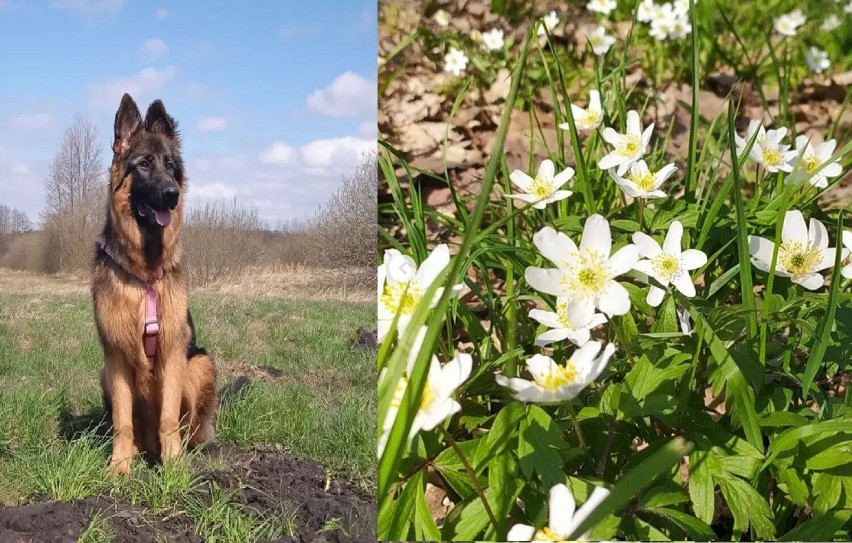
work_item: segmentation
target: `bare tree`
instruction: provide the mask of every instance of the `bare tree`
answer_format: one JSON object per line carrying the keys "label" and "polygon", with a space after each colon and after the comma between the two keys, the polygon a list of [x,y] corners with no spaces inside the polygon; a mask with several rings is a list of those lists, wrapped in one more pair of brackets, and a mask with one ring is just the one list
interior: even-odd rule
{"label": "bare tree", "polygon": [[0,257],[6,252],[16,235],[32,230],[32,226],[26,214],[19,210],[0,204]]}
{"label": "bare tree", "polygon": [[313,223],[316,239],[316,250],[317,263],[324,266],[353,268],[365,271],[365,281],[373,281],[376,245],[377,192],[377,159],[375,153],[365,153],[352,175],[344,179],[339,188],[316,214]]}
{"label": "bare tree", "polygon": [[85,268],[90,260],[93,242],[97,232],[97,226],[103,218],[103,211],[101,193],[104,185],[105,173],[96,127],[91,121],[78,117],[65,132],[60,149],[52,161],[48,175],[44,183],[45,195],[45,207],[42,214],[46,239],[45,270],[51,272]]}

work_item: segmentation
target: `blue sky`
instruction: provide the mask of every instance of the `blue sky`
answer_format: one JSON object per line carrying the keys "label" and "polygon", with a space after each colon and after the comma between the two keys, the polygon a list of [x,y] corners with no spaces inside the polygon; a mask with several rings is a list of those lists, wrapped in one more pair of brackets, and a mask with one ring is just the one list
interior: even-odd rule
{"label": "blue sky", "polygon": [[129,91],[143,112],[150,102],[160,97],[181,128],[189,181],[188,204],[228,198],[255,208],[270,224],[307,217],[330,195],[366,150],[375,148],[376,94],[376,0],[266,1],[236,2],[97,0],[0,0],[0,202],[24,211],[36,222],[43,204],[42,183],[65,130],[78,115],[92,120],[99,130],[105,167],[111,158],[112,121],[122,94]]}

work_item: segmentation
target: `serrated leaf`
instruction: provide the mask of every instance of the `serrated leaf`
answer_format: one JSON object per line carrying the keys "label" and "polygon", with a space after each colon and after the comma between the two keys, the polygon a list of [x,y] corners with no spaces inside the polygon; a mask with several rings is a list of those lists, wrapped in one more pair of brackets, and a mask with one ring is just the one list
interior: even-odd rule
{"label": "serrated leaf", "polygon": [[[852,517],[852,510],[846,509],[839,509],[826,512],[825,514],[815,514],[808,520],[794,528],[779,538],[779,541],[831,541],[836,540],[835,536]],[[848,538],[848,532],[844,532],[840,538]]]}
{"label": "serrated leaf", "polygon": [[661,516],[670,521],[679,528],[691,539],[697,541],[712,541],[717,539],[716,534],[709,525],[701,520],[686,513],[674,509],[658,507],[660,508],[649,508],[645,510],[657,515]]}
{"label": "serrated leaf", "polygon": [[768,503],[754,488],[744,481],[734,476],[718,479],[723,495],[734,517],[734,529],[743,533],[750,525],[760,539],[769,540],[774,538],[775,529]]}
{"label": "serrated leaf", "polygon": [[544,486],[548,488],[564,480],[563,462],[559,451],[567,449],[568,445],[560,429],[543,409],[535,405],[531,405],[526,417],[521,420],[519,427],[518,447],[517,451],[521,469],[526,477],[532,477],[534,473],[540,477]]}
{"label": "serrated leaf", "polygon": [[817,453],[806,460],[806,468],[814,470],[824,470],[852,463],[852,442],[846,441],[845,442],[837,443]]}
{"label": "serrated leaf", "polygon": [[[475,541],[489,523],[489,519],[482,502],[477,496],[455,508],[446,519],[442,532],[442,538],[437,541]],[[490,487],[483,492],[489,504],[494,502],[496,496]],[[407,541],[404,539],[395,539],[399,541]]]}

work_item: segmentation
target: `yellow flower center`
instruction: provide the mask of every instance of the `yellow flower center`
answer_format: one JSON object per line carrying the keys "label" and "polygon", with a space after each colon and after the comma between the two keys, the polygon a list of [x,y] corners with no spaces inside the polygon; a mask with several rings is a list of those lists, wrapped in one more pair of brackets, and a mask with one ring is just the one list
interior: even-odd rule
{"label": "yellow flower center", "polygon": [[661,275],[670,279],[678,270],[679,266],[679,259],[671,254],[664,253],[659,255],[654,259],[653,264],[654,269]]}
{"label": "yellow flower center", "polygon": [[778,261],[781,267],[786,271],[792,275],[802,275],[813,272],[822,259],[822,253],[817,246],[810,245],[806,245],[799,242],[782,242],[779,248]]}
{"label": "yellow flower center", "polygon": [[408,381],[407,377],[402,376],[396,386],[391,402],[391,407],[398,409],[401,405],[401,404]]}
{"label": "yellow flower center", "polygon": [[804,166],[805,171],[810,174],[814,172],[821,164],[821,162],[817,156],[813,154],[808,154],[803,157],[802,161]]}
{"label": "yellow flower center", "polygon": [[595,34],[596,35],[592,35],[589,39],[590,43],[595,46],[603,44],[602,43],[602,36]]}
{"label": "yellow flower center", "polygon": [[539,385],[548,390],[554,392],[561,387],[574,383],[577,376],[577,370],[573,364],[569,359],[564,366],[556,365],[552,366],[550,370],[536,379]]}
{"label": "yellow flower center", "polygon": [[632,134],[627,134],[625,137],[628,139],[622,145],[617,148],[617,153],[623,156],[631,156],[635,154],[639,149],[641,141],[638,136]]}
{"label": "yellow flower center", "polygon": [[559,541],[565,541],[563,538],[554,532],[548,527],[542,529],[537,531],[533,537],[533,541],[550,541],[554,542]]}
{"label": "yellow flower center", "polygon": [[769,148],[764,148],[762,151],[762,155],[763,163],[768,166],[775,166],[779,165],[782,161],[782,154],[777,148],[771,147]]}
{"label": "yellow flower center", "polygon": [[436,397],[433,389],[427,380],[425,384],[422,395],[420,409],[421,411],[427,409],[435,401]]}
{"label": "yellow flower center", "polygon": [[649,170],[642,172],[637,172],[635,173],[631,172],[628,177],[633,181],[640,190],[647,192],[653,189],[654,185],[654,177]]}
{"label": "yellow flower center", "polygon": [[420,301],[423,293],[417,284],[415,279],[405,283],[398,283],[394,285],[386,284],[382,295],[379,301],[393,314],[399,313],[403,315],[408,315],[412,314]]}
{"label": "yellow flower center", "polygon": [[600,253],[591,249],[584,254],[578,255],[580,262],[568,269],[561,282],[577,295],[582,297],[589,296],[593,296],[606,286],[610,276],[609,269],[605,261]]}
{"label": "yellow flower center", "polygon": [[556,307],[557,319],[561,326],[566,329],[571,330],[575,329],[571,322],[569,320],[567,314],[567,302],[562,303],[558,303]]}
{"label": "yellow flower center", "polygon": [[529,190],[529,194],[536,196],[542,200],[551,196],[553,192],[552,188],[552,184],[549,180],[545,180],[536,175]]}

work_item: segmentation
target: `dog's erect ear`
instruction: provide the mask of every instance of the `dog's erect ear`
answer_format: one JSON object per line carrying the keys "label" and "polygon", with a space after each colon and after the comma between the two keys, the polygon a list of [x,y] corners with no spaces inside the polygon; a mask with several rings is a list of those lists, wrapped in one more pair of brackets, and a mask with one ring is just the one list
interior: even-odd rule
{"label": "dog's erect ear", "polygon": [[114,140],[113,149],[116,154],[126,151],[129,147],[129,139],[141,126],[142,120],[141,115],[136,104],[130,95],[125,93],[122,98],[120,105],[115,117],[114,130],[115,139]]}
{"label": "dog's erect ear", "polygon": [[156,100],[148,108],[145,119],[145,127],[148,132],[159,133],[171,138],[175,137],[175,120],[167,113],[162,101]]}

